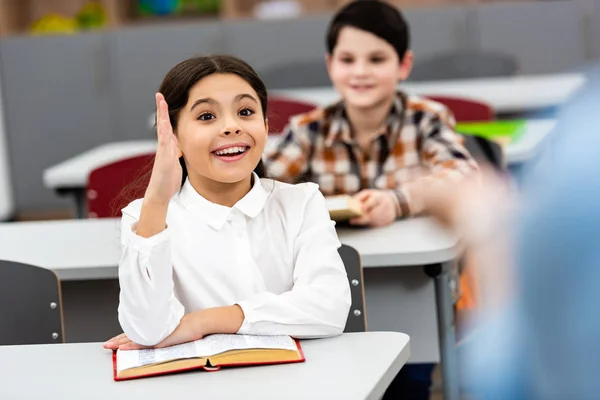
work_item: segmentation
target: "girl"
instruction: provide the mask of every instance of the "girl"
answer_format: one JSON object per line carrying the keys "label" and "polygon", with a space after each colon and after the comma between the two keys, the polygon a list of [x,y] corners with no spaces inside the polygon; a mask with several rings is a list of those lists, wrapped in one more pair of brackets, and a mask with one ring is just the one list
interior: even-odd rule
{"label": "girl", "polygon": [[324,199],[314,183],[291,185],[260,178],[262,171],[261,156],[267,140],[267,94],[265,86],[252,68],[244,62],[231,56],[211,56],[193,58],[180,63],[167,73],[156,96],[158,148],[150,180],[143,199],[136,200],[123,209],[122,226],[122,256],[119,269],[120,293],[119,320],[124,333],[106,342],[105,347],[111,349],[134,349],[146,346],[162,347],[192,341],[214,333],[231,333],[269,335],[284,334],[299,338],[334,336],[343,332],[350,305],[350,290],[344,267],[337,250],[340,245]]}

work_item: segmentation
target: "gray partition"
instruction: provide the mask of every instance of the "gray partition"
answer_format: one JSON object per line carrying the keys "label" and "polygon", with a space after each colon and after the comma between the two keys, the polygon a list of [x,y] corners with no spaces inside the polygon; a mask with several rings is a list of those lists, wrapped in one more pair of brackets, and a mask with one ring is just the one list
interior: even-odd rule
{"label": "gray partition", "polygon": [[582,7],[577,1],[557,1],[553,2],[512,3],[481,5],[476,8],[476,20],[478,43],[479,48],[487,50],[495,50],[505,52],[519,60],[522,74],[533,74],[554,73],[568,71],[581,66],[586,60],[586,53],[585,34]]}
{"label": "gray partition", "polygon": [[298,61],[324,60],[325,52],[325,33],[330,16],[323,15],[298,19],[286,20],[255,21],[251,20],[241,21],[226,21],[221,26],[223,34],[223,43],[225,51],[240,57],[251,64],[258,71],[278,65]]}
{"label": "gray partition", "polygon": [[18,37],[3,39],[0,43],[0,71],[2,79],[7,135],[17,210],[64,207],[72,203],[68,200],[62,200],[42,185],[42,173],[44,169],[97,145],[116,139],[114,120],[111,110],[112,84],[108,66],[108,50],[104,33],[71,36],[47,37]]}
{"label": "gray partition", "polygon": [[114,74],[116,82],[116,104],[115,115],[119,125],[116,135],[120,140],[148,138],[153,134],[148,126],[148,116],[155,111],[154,95],[167,71],[178,62],[195,55],[224,51],[222,44],[220,23],[205,23],[163,26],[140,29],[111,32],[109,38],[113,52]]}
{"label": "gray partition", "polygon": [[411,47],[414,52],[415,61],[443,52],[449,52],[455,50],[459,50],[467,48],[472,28],[469,22],[469,11],[470,7],[464,6],[456,6],[454,7],[446,7],[426,8],[408,9],[404,11],[405,15],[410,27],[411,41]]}

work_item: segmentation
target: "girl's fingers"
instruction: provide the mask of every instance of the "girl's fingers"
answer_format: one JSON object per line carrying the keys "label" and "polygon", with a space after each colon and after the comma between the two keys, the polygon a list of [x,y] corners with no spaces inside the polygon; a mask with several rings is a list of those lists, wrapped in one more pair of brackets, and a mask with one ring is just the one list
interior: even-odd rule
{"label": "girl's fingers", "polygon": [[121,334],[116,336],[110,339],[102,345],[106,348],[112,349],[116,349],[120,343],[123,338],[127,338],[127,336],[123,333]]}

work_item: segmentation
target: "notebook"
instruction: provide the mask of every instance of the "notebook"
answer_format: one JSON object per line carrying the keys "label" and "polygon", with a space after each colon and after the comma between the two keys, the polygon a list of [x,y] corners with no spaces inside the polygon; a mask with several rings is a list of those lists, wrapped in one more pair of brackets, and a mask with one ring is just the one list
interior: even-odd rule
{"label": "notebook", "polygon": [[363,215],[360,203],[350,195],[336,195],[326,197],[327,205],[331,219],[337,221],[343,221],[362,216]]}
{"label": "notebook", "polygon": [[456,131],[460,133],[479,136],[491,140],[495,141],[503,145],[516,142],[524,131],[526,126],[526,120],[495,120],[497,121],[483,122],[457,123],[456,126]]}
{"label": "notebook", "polygon": [[229,367],[302,362],[305,360],[300,343],[288,336],[264,336],[215,334],[196,341],[158,349],[126,350],[117,350],[113,352],[113,366],[114,380],[119,381],[174,373],[195,370],[216,371],[223,367]]}

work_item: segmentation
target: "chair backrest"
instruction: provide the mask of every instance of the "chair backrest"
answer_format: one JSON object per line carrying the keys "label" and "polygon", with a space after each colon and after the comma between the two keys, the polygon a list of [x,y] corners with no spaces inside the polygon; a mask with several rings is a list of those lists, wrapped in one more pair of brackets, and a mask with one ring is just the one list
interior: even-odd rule
{"label": "chair backrest", "polygon": [[260,71],[259,74],[269,90],[276,89],[319,87],[331,86],[331,84],[324,59],[309,61],[297,61],[292,63],[279,65]]}
{"label": "chair backrest", "polygon": [[504,172],[506,168],[504,153],[501,145],[491,140],[479,136],[464,134],[464,145],[465,147],[476,161],[480,164],[487,164],[497,171],[500,172]]}
{"label": "chair backrest", "polygon": [[0,345],[14,345],[64,343],[64,333],[61,292],[59,280],[53,271],[30,265],[0,260]]}
{"label": "chair backrest", "polygon": [[[151,153],[129,158],[105,165],[94,170],[89,174],[86,190],[87,214],[89,218],[104,218],[119,217],[121,208],[134,199],[143,197],[146,186],[148,182],[141,182],[130,188],[130,192],[125,193],[122,191],[135,182],[151,170],[153,160],[155,154]],[[117,204],[117,200],[121,196],[123,197],[122,201]]]}
{"label": "chair backrest", "polygon": [[467,79],[493,77],[508,76],[515,75],[518,71],[519,67],[515,58],[505,54],[492,52],[474,51],[459,51],[438,54],[422,60],[416,61],[410,77],[410,81],[426,81],[456,79]]}
{"label": "chair backrest", "polygon": [[344,264],[350,284],[352,302],[344,332],[365,332],[367,329],[366,310],[365,303],[364,286],[363,271],[361,259],[359,253],[352,247],[343,244],[338,250]]}
{"label": "chair backrest", "polygon": [[449,96],[434,96],[425,96],[428,98],[444,105],[453,113],[456,122],[467,122],[490,121],[495,120],[495,113],[492,107],[486,103],[481,101]]}
{"label": "chair backrest", "polygon": [[278,134],[282,133],[290,118],[296,115],[308,112],[318,107],[317,105],[300,101],[278,97],[269,97],[268,102],[268,118],[270,134]]}

